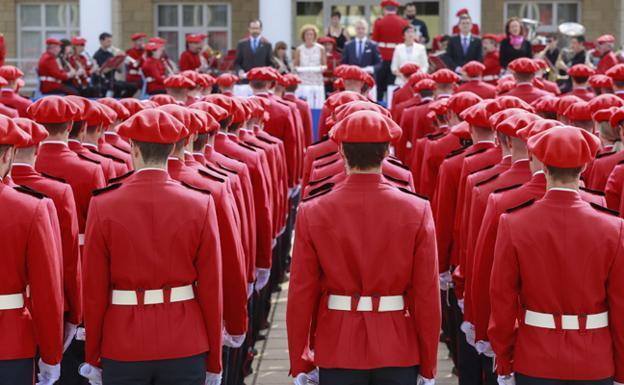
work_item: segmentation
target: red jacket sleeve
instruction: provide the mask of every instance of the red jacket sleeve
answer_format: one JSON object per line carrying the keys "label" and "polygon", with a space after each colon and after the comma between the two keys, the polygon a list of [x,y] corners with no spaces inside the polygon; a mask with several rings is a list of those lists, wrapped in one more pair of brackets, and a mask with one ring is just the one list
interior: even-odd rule
{"label": "red jacket sleeve", "polygon": [[69,185],[67,185],[63,197],[63,201],[57,210],[62,231],[61,231],[63,250],[63,275],[65,295],[68,301],[69,307],[69,312],[67,321],[76,325],[81,323],[83,314],[82,277],[81,261],[79,243],[79,231],[76,207],[74,201],[73,193]]}
{"label": "red jacket sleeve", "polygon": [[614,381],[620,383],[624,383],[624,281],[621,276],[624,266],[624,222],[620,222],[620,228],[619,247],[610,270],[607,287],[607,294],[609,313],[609,326],[613,340],[614,354],[615,372]]}

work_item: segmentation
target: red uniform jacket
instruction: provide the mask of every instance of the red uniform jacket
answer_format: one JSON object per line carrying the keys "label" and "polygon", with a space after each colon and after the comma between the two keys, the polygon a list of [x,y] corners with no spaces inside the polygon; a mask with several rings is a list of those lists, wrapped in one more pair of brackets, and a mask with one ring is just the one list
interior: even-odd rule
{"label": "red uniform jacket", "polygon": [[409,164],[411,161],[412,151],[416,143],[416,140],[434,131],[433,125],[431,121],[427,116],[429,109],[428,105],[433,99],[425,98],[418,104],[404,109],[401,115],[400,125],[403,131],[400,139],[395,148],[397,157]]}
{"label": "red uniform jacket", "polygon": [[528,83],[519,83],[514,86],[510,91],[504,94],[506,96],[514,96],[519,98],[530,104],[535,100],[545,95],[551,95],[551,93],[544,90],[536,87],[532,84]]}
{"label": "red uniform jacket", "polygon": [[191,70],[197,70],[201,66],[200,53],[194,53],[188,50],[186,50],[180,55],[179,64],[180,71]]}
{"label": "red uniform jacket", "polygon": [[306,146],[306,134],[304,128],[303,120],[296,103],[271,95],[268,97],[281,104],[287,106],[290,110],[295,129],[297,146],[296,149],[296,162],[297,181],[301,180],[303,169],[303,156]]}
{"label": "red uniform jacket", "polygon": [[142,80],[140,73],[141,68],[144,61],[144,56],[143,58],[144,50],[133,47],[125,51],[127,55],[135,60],[135,64],[128,63],[128,70],[126,80],[130,82],[137,82]]}
{"label": "red uniform jacket", "polygon": [[23,164],[12,164],[11,175],[16,184],[29,187],[46,195],[53,201],[61,230],[60,234],[61,238],[63,275],[64,309],[67,313],[67,321],[75,325],[81,324],[82,320],[83,306],[81,261],[79,243],[79,231],[75,200],[71,187],[64,181],[42,175],[35,171],[31,165]]}
{"label": "red uniform jacket", "polygon": [[405,101],[409,99],[414,95],[414,91],[408,83],[405,84],[395,90],[392,96],[392,105],[390,109],[393,117],[395,116],[395,112],[398,105]]}
{"label": "red uniform jacket", "polygon": [[166,69],[164,64],[162,60],[151,57],[146,59],[143,63],[141,68],[147,83],[147,87],[146,91],[149,95],[158,91],[165,91],[164,80],[166,76]]}
{"label": "red uniform jacket", "polygon": [[314,139],[313,138],[312,117],[309,105],[305,101],[300,99],[296,97],[294,93],[285,93],[282,99],[295,103],[299,111],[303,124],[304,140],[306,148],[311,145]]}
{"label": "red uniform jacket", "polygon": [[464,83],[455,89],[455,93],[465,91],[469,91],[474,93],[484,99],[492,99],[496,97],[496,87],[489,83],[485,82],[481,80],[472,80]]}
{"label": "red uniform jacket", "polygon": [[125,161],[112,155],[106,154],[99,151],[97,145],[83,142],[82,147],[89,151],[88,156],[103,163],[105,158],[111,161],[113,166],[115,177],[120,176],[126,174],[129,170]]}
{"label": "red uniform jacket", "polygon": [[33,103],[30,100],[21,96],[17,93],[10,89],[0,89],[0,104],[10,108],[15,109],[18,113],[20,117],[29,117],[26,113],[27,108]]}
{"label": "red uniform jacket", "polygon": [[71,65],[74,69],[79,70],[81,67],[84,68],[86,74],[79,77],[75,77],[73,80],[74,85],[81,87],[89,86],[91,79],[91,68],[87,59],[84,55],[71,55],[68,60]]}
{"label": "red uniform jacket", "polygon": [[624,182],[624,165],[621,164],[624,162],[619,162],[615,167],[609,176],[605,189],[605,195],[607,207],[613,210],[619,210],[620,206],[621,199],[623,186]]}
{"label": "red uniform jacket", "polygon": [[49,52],[44,52],[41,56],[38,63],[37,73],[40,79],[40,89],[42,93],[46,93],[61,89],[63,82],[69,79],[68,74],[62,69],[57,57]]}
{"label": "red uniform jacket", "polygon": [[62,257],[57,248],[51,246],[55,241],[52,237],[53,232],[47,199],[38,199],[28,194],[22,193],[0,182],[0,205],[3,211],[1,221],[0,241],[2,245],[0,277],[0,291],[4,294],[14,294],[25,293],[27,286],[31,287],[29,306],[19,309],[4,310],[0,312],[0,360],[11,360],[35,357],[38,351],[45,363],[53,365],[60,363],[62,357],[63,335],[63,300],[61,262]]}
{"label": "red uniform jacket", "polygon": [[43,141],[39,147],[35,165],[35,168],[38,172],[65,179],[72,189],[76,204],[80,233],[84,234],[86,219],[89,205],[93,191],[106,185],[105,179],[102,170],[99,165],[92,162],[81,159],[77,154],[70,150],[67,144],[59,142],[49,142]]}
{"label": "red uniform jacket", "polygon": [[421,166],[420,179],[415,179],[417,183],[417,193],[432,199],[435,188],[435,185],[440,167],[445,157],[450,153],[461,148],[461,144],[459,138],[455,135],[447,133],[440,137],[433,138],[429,141],[423,152]]}
{"label": "red uniform jacket", "polygon": [[[490,290],[492,312],[488,334],[496,356],[498,374],[516,372],[535,377],[569,380],[595,380],[613,377],[616,382],[624,381],[624,329],[624,282],[621,278],[624,267],[624,223],[621,219],[598,210],[582,200],[578,192],[550,190],[540,201],[502,216],[499,223]],[[571,315],[594,314],[609,310],[609,327],[587,331],[560,331],[529,326],[523,323],[524,316],[522,308],[543,313]]]}
{"label": "red uniform jacket", "polygon": [[618,64],[618,61],[616,55],[611,51],[602,56],[598,64],[596,69],[596,73],[601,74],[605,74],[609,69]]}
{"label": "red uniform jacket", "polygon": [[[122,361],[135,361],[180,358],[207,352],[207,371],[221,373],[222,303],[222,282],[221,253],[214,199],[209,194],[187,189],[170,179],[166,171],[146,169],[138,172],[123,181],[123,185],[113,185],[94,198],[90,208],[85,251],[85,324],[87,332],[86,362],[98,366],[102,357]],[[195,285],[195,298],[187,301],[148,305],[110,305],[111,289],[144,291],[189,285]]]}
{"label": "red uniform jacket", "polygon": [[376,20],[373,27],[372,38],[373,41],[377,42],[380,54],[384,61],[391,61],[393,56],[394,50],[397,44],[403,43],[404,39],[403,34],[403,28],[409,23],[407,20],[396,14],[388,14]]}
{"label": "red uniform jacket", "polygon": [[111,159],[102,157],[101,159],[97,159],[95,155],[84,147],[82,145],[79,141],[70,139],[68,142],[69,149],[80,155],[80,158],[84,160],[90,161],[100,166],[102,170],[104,175],[105,181],[107,181],[118,176],[116,172],[115,167]]}
{"label": "red uniform jacket", "polygon": [[500,64],[500,60],[499,51],[498,50],[484,54],[483,63],[486,67],[483,73],[483,80],[489,83],[489,84],[496,85],[498,79],[501,73],[502,69]]}
{"label": "red uniform jacket", "polygon": [[424,101],[431,101],[431,98],[425,98],[425,100],[418,94],[412,94],[412,96],[401,102],[395,105],[394,110],[391,110],[393,120],[400,123],[402,119],[403,111],[408,108],[414,106],[421,104]]}
{"label": "red uniform jacket", "polygon": [[624,151],[620,151],[618,152],[609,152],[598,155],[592,166],[590,177],[587,183],[587,187],[595,190],[604,191],[609,176],[618,163],[624,159]]}
{"label": "red uniform jacket", "polygon": [[134,169],[132,161],[132,158],[130,154],[130,150],[123,146],[128,144],[122,139],[116,133],[108,130],[98,143],[98,149],[101,153],[115,157],[120,159],[124,161],[128,170]]}
{"label": "red uniform jacket", "polygon": [[588,101],[592,99],[592,98],[596,96],[594,92],[593,92],[588,88],[576,88],[573,90],[563,95],[573,95],[578,97],[586,101]]}
{"label": "red uniform jacket", "polygon": [[[435,377],[440,319],[439,287],[433,222],[428,202],[383,182],[381,175],[371,174],[350,175],[344,183],[323,196],[312,198],[300,206],[296,226],[296,235],[287,311],[287,328],[292,375],[308,371],[315,366],[361,369],[419,365],[421,374],[429,379]],[[404,295],[408,312],[400,311],[383,313],[328,310],[328,294],[373,296]],[[314,339],[314,365],[309,353],[309,339]],[[310,324],[315,324],[316,328],[311,330]]]}
{"label": "red uniform jacket", "polygon": [[317,160],[325,156],[330,156],[338,151],[338,145],[327,137],[325,137],[318,141],[309,147],[306,152],[304,158],[304,165],[302,182],[302,186],[306,186],[310,180],[310,176],[313,170],[313,163]]}
{"label": "red uniform jacket", "polygon": [[[281,140],[271,135],[258,126],[254,126],[254,132],[255,136],[258,140],[268,144],[276,149],[277,164],[279,172],[282,188],[287,198],[288,190],[288,173],[284,146]],[[287,217],[289,213],[289,204],[287,199],[281,203],[283,212],[282,215],[283,227],[286,223]]]}

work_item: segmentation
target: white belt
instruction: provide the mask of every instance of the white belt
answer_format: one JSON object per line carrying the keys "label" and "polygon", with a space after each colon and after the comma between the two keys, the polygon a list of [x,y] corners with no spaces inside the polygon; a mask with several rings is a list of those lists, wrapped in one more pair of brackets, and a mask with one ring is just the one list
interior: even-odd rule
{"label": "white belt", "polygon": [[[402,295],[398,295],[396,296],[383,296],[379,297],[379,305],[378,312],[399,311],[404,310],[404,299]],[[352,296],[336,295],[329,295],[328,304],[328,309],[332,310],[351,311]],[[373,311],[373,298],[369,296],[361,296],[359,300],[356,311],[361,312],[368,312]]]}
{"label": "white belt", "polygon": [[398,44],[396,43],[390,43],[378,42],[378,47],[383,48],[387,48],[392,49],[396,48]]}
{"label": "white belt", "polygon": [[[526,310],[524,323],[527,325],[550,329],[557,329],[555,318],[552,314],[542,313]],[[596,329],[603,328],[608,326],[608,312],[604,312],[602,313],[586,315],[586,329]],[[561,328],[565,330],[577,330],[581,329],[579,320],[582,316],[574,315],[561,315]]]}
{"label": "white belt", "polygon": [[128,74],[135,75],[140,75],[140,71],[136,69],[129,69],[128,72]]}
{"label": "white belt", "polygon": [[485,81],[491,81],[499,79],[499,76],[497,75],[485,75],[487,76],[483,76],[482,80]]}
{"label": "white belt", "polygon": [[[137,291],[133,290],[112,290],[112,299],[111,303],[114,305],[138,305]],[[188,285],[184,286],[170,288],[170,302],[179,302],[193,299],[194,297],[193,285]],[[146,305],[155,304],[160,304],[165,302],[164,297],[164,289],[157,289],[153,290],[144,290],[144,299],[143,303]]]}
{"label": "white belt", "polygon": [[24,307],[24,293],[28,297],[30,296],[29,286],[27,286],[25,292],[16,294],[10,294],[0,295],[0,310],[6,310],[19,309]]}
{"label": "white belt", "polygon": [[39,77],[40,81],[45,81],[49,82],[62,83],[62,81],[56,78],[49,76],[41,76]]}
{"label": "white belt", "polygon": [[155,79],[151,77],[146,77],[145,80],[147,82],[151,82],[155,81]]}
{"label": "white belt", "polygon": [[80,233],[79,236],[79,244],[80,246],[84,246],[85,244],[85,235],[84,233]]}

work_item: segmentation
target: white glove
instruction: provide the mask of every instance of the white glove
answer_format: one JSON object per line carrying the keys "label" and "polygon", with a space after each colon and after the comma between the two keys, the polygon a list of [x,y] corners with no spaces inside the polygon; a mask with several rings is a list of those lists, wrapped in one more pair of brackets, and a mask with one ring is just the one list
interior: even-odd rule
{"label": "white glove", "polygon": [[221,383],[222,377],[222,373],[216,373],[206,372],[206,376],[205,385],[220,385]]}
{"label": "white glove", "polygon": [[464,311],[464,299],[458,299],[457,302],[457,304],[460,309],[463,315]]}
{"label": "white glove", "polygon": [[262,268],[256,268],[256,277],[257,277],[256,281],[255,288],[257,292],[261,291],[267,284],[269,280],[270,276],[270,269]]}
{"label": "white glove", "polygon": [[98,368],[87,363],[84,363],[79,366],[79,374],[83,377],[88,379],[91,385],[102,385],[102,369]]}
{"label": "white glove", "polygon": [[311,371],[307,373],[299,373],[296,377],[294,381],[294,385],[302,385],[319,384],[319,373],[318,368],[316,368]]}
{"label": "white glove", "polygon": [[497,377],[497,381],[499,385],[515,385],[515,378],[513,373],[509,375],[501,376],[500,375]]}
{"label": "white glove", "polygon": [[439,274],[440,289],[444,291],[445,291],[449,290],[452,286],[453,281],[452,280],[452,276],[450,272],[449,271],[445,271],[445,272]]}
{"label": "white glove", "polygon": [[38,364],[39,369],[38,380],[37,385],[52,385],[57,382],[60,377],[61,371],[60,363],[55,365],[49,365],[42,361],[42,359],[39,359]]}
{"label": "white glove", "polygon": [[487,341],[477,341],[475,347],[478,353],[484,355],[488,357],[493,358],[496,356],[492,348],[490,343]]}
{"label": "white glove", "polygon": [[461,324],[460,329],[465,333],[467,342],[472,346],[475,347],[475,336],[474,325],[468,322],[465,321]]}
{"label": "white glove", "polygon": [[245,334],[239,335],[230,335],[225,328],[223,330],[222,345],[225,346],[232,348],[238,348],[242,345],[244,341],[246,336]]}
{"label": "white glove", "polygon": [[68,322],[65,322],[64,333],[64,337],[63,352],[65,352],[73,340],[76,335],[78,326]]}
{"label": "white glove", "polygon": [[424,377],[420,375],[418,375],[417,380],[417,385],[435,385],[435,378],[433,379],[429,379]]}
{"label": "white glove", "polygon": [[254,283],[248,283],[247,286],[247,298],[249,299],[253,293]]}
{"label": "white glove", "polygon": [[364,71],[368,73],[373,74],[374,72],[374,67],[372,66],[367,66],[363,68]]}

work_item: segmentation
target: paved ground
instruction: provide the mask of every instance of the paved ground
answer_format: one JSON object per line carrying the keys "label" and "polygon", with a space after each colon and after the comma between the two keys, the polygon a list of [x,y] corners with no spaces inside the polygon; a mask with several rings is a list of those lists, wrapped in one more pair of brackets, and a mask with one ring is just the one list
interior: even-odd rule
{"label": "paved ground", "polygon": [[[268,331],[268,339],[258,342],[256,347],[260,355],[254,361],[254,372],[251,379],[247,379],[246,383],[256,385],[292,385],[293,381],[288,375],[289,366],[285,318],[286,310],[286,304],[288,292],[288,282],[282,285],[283,290],[278,293],[274,293],[272,300],[271,328]],[[448,352],[445,346],[441,344],[438,356],[438,375],[436,379],[436,385],[453,385],[457,384],[457,378],[451,374],[452,364],[448,356]]]}

